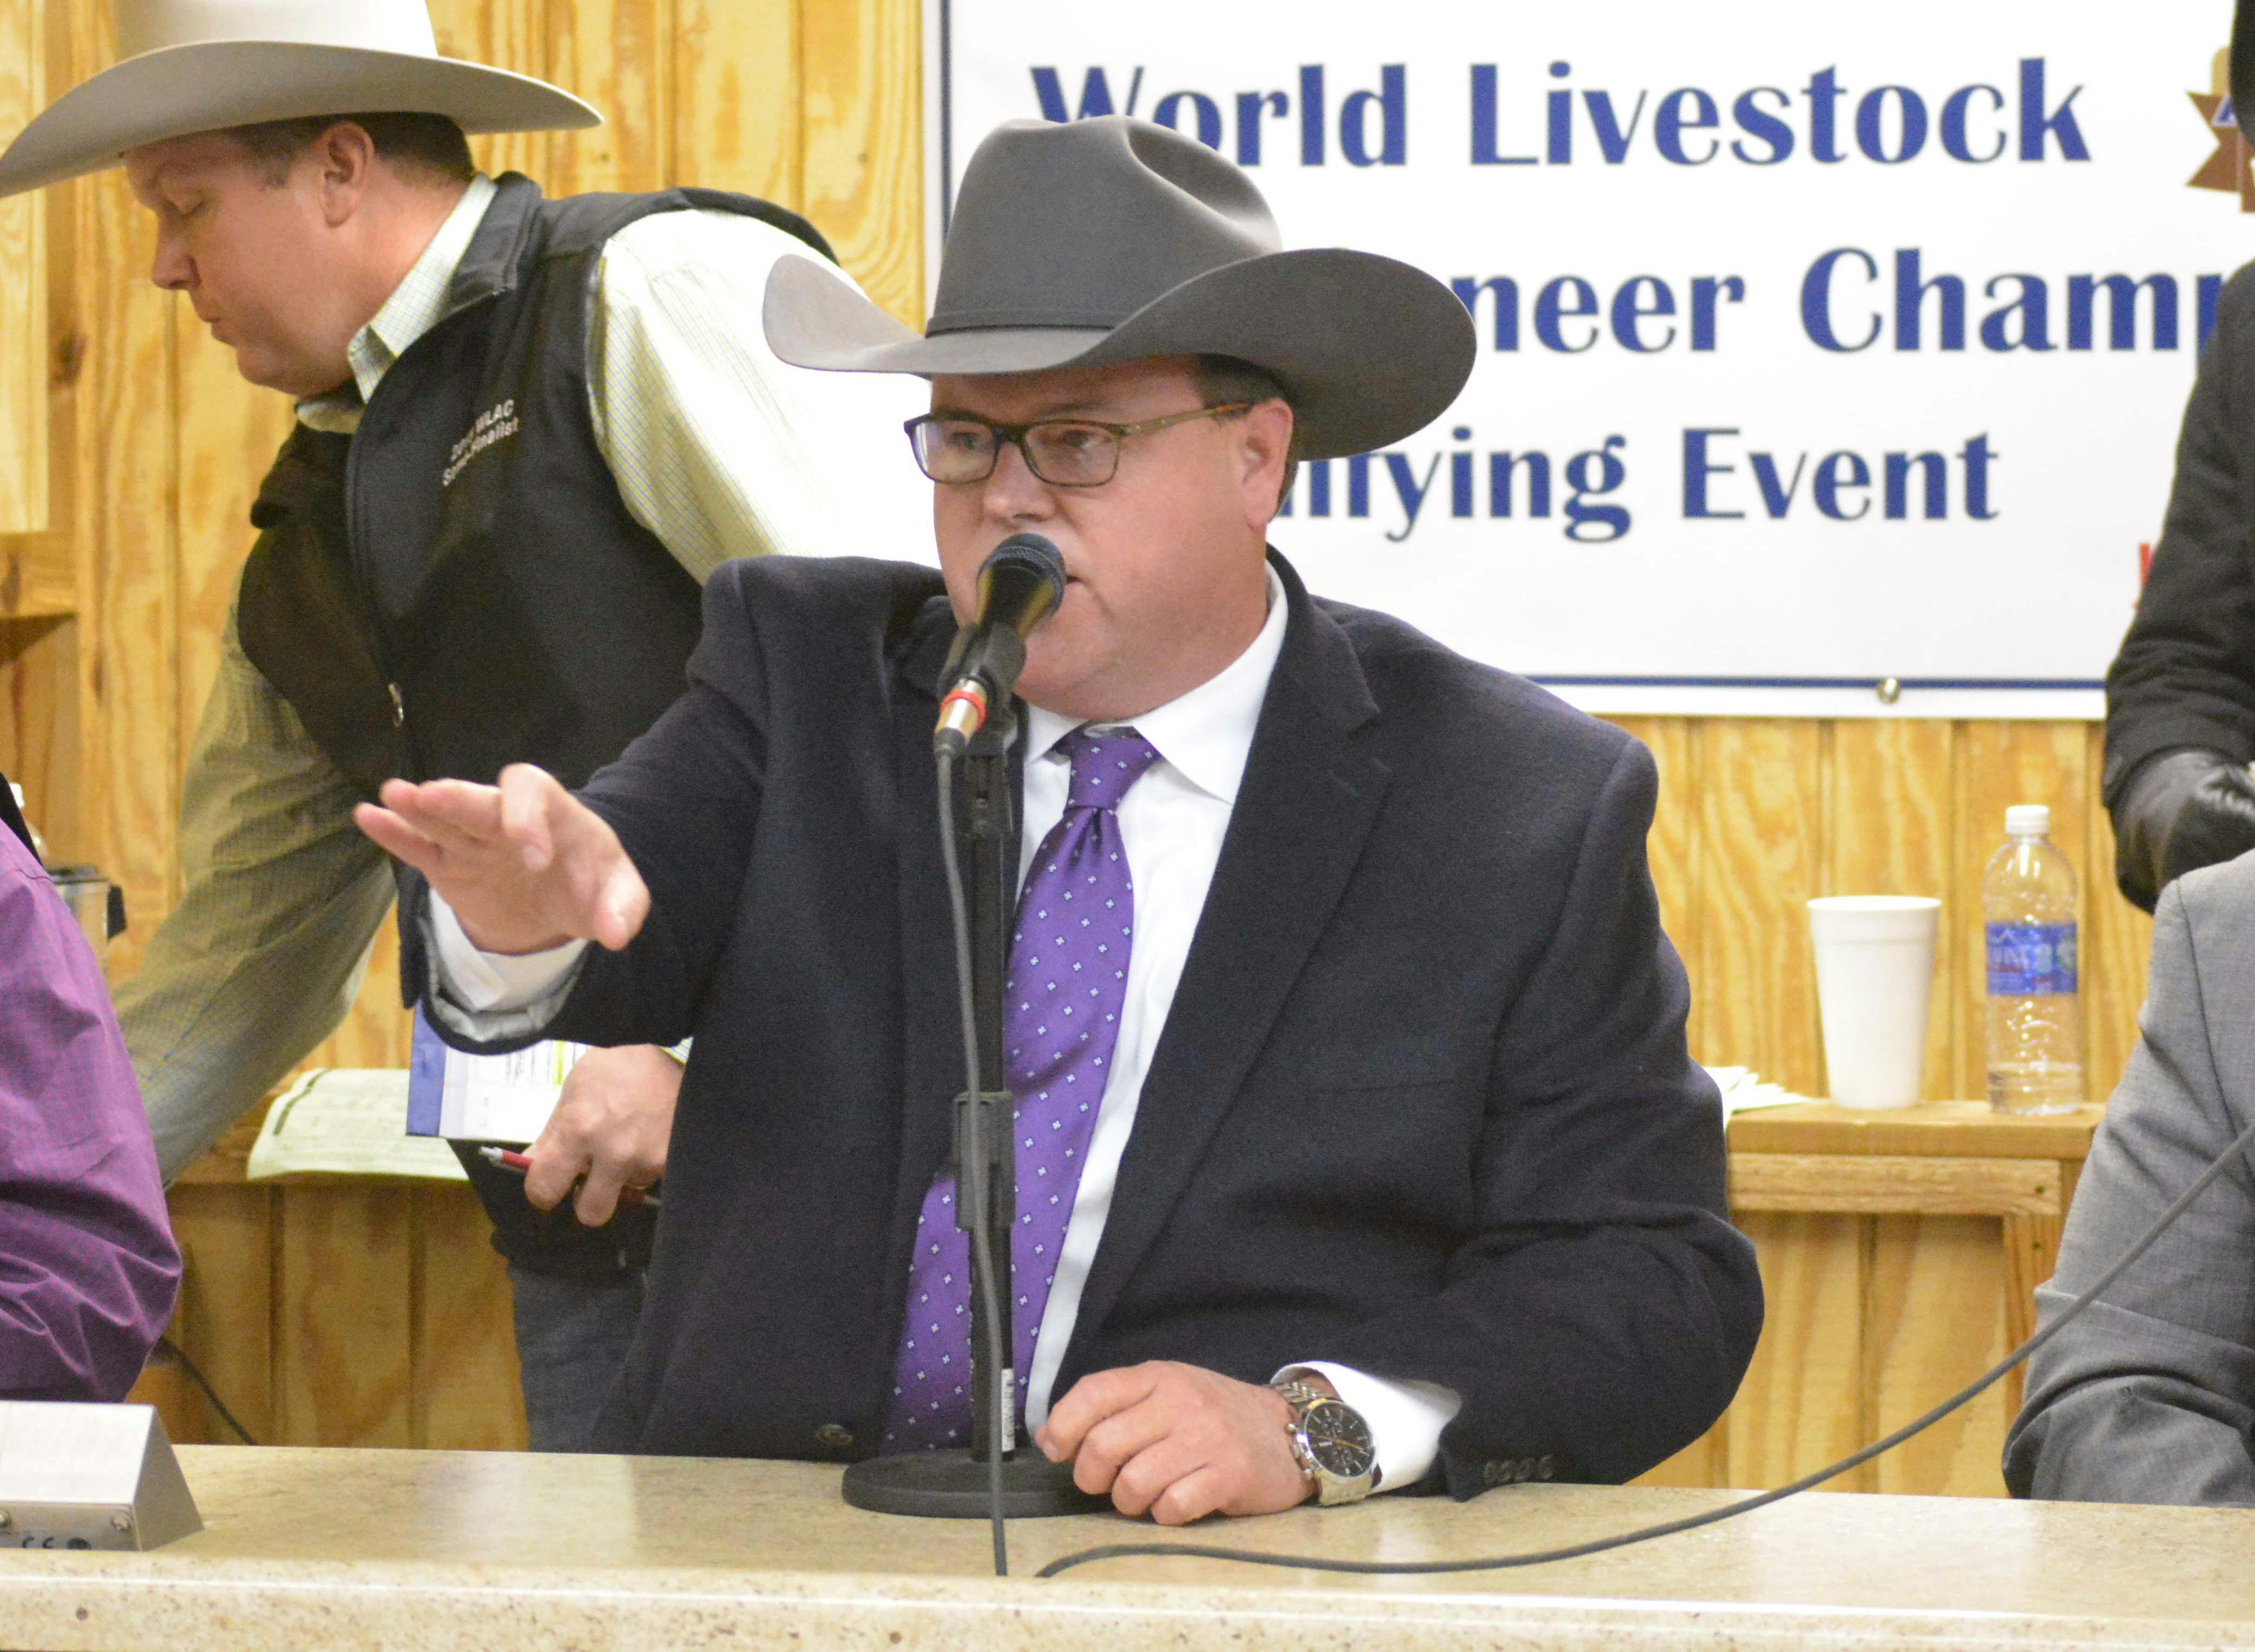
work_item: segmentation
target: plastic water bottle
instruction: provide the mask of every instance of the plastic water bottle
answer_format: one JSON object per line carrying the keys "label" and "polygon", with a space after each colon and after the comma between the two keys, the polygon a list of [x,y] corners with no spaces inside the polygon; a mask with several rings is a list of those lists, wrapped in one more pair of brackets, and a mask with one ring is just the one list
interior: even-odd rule
{"label": "plastic water bottle", "polygon": [[1987,995],[1987,1084],[1992,1107],[2002,1113],[2028,1114],[2058,1113],[2083,1102],[2075,871],[2064,855],[2049,840],[2050,812],[2046,805],[2020,805],[2006,809],[2006,840],[1991,859],[1983,879]]}

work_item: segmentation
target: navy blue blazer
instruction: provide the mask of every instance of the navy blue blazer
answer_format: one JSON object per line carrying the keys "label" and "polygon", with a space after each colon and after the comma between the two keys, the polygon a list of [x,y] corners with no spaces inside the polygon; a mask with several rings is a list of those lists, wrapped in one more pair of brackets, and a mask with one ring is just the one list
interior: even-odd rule
{"label": "navy blue blazer", "polygon": [[[1643,747],[1514,676],[1466,661],[1389,616],[1312,599],[1280,558],[1289,621],[1212,887],[1142,1096],[1056,1393],[1089,1372],[1163,1357],[1261,1382],[1285,1361],[1317,1359],[1455,1388],[1465,1404],[1443,1437],[1439,1479],[1457,1496],[1529,1474],[1604,1481],[1630,1478],[1697,1438],[1728,1404],[1753,1352],[1763,1311],[1753,1249],[1725,1220],[1725,1153],[1718,1094],[1686,1053],[1687,981],[1661,925],[1644,853],[1657,777]],[[600,1450],[842,1459],[872,1452],[894,1363],[917,1209],[945,1154],[961,1067],[931,746],[938,673],[955,627],[935,573],[907,564],[778,558],[728,564],[712,577],[688,693],[580,794],[615,827],[652,892],[650,920],[622,953],[594,950],[549,1034],[605,1045],[697,1039],[680,1095],[644,1317],[597,1439]]]}

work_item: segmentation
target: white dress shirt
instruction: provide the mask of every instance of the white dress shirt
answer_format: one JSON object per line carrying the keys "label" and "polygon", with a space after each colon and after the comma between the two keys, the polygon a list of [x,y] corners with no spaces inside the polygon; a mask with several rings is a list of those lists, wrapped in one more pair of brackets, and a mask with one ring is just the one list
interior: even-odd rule
{"label": "white dress shirt", "polygon": [[[1266,692],[1283,641],[1287,613],[1281,580],[1269,571],[1268,618],[1254,641],[1232,664],[1200,686],[1132,721],[1132,727],[1160,754],[1115,810],[1135,886],[1135,931],[1114,1052],[1029,1373],[1025,1424],[1035,1430],[1044,1421],[1107,1215],[1145,1078],[1156,1051],[1226,836]],[[1383,1489],[1405,1487],[1424,1476],[1437,1453],[1439,1433],[1459,1408],[1459,1395],[1440,1385],[1383,1379],[1325,1361],[1287,1366],[1277,1375],[1319,1372],[1371,1426]],[[453,912],[434,894],[431,906],[435,953],[446,996],[475,1015],[502,1015],[551,998],[585,949],[585,941],[520,958],[479,953]],[[1056,744],[1078,723],[1034,706],[1026,718],[1020,885],[1066,805],[1071,765]]]}

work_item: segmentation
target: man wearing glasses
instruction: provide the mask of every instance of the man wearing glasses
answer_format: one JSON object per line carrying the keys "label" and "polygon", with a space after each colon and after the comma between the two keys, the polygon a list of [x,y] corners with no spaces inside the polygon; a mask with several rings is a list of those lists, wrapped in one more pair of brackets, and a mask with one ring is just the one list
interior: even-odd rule
{"label": "man wearing glasses", "polygon": [[[1338,250],[1285,253],[1258,192],[1229,163],[1163,128],[1111,118],[999,129],[967,169],[926,334],[893,324],[807,260],[779,263],[766,295],[769,341],[786,362],[928,377],[933,410],[908,426],[933,496],[944,579],[891,563],[733,564],[713,579],[689,694],[576,797],[525,765],[493,787],[388,784],[362,826],[429,881],[414,910],[426,1010],[453,1041],[499,1049],[543,1033],[604,1042],[693,1035],[645,1316],[599,1436],[608,1449],[847,1459],[959,1443],[967,1432],[965,1255],[952,1220],[948,1116],[962,1070],[931,753],[942,664],[997,541],[1031,531],[1060,547],[1069,581],[1020,676],[1021,882],[1004,1032],[1019,1195],[1009,1302],[1020,1415],[1038,1447],[1123,1511],[1172,1523],[1419,1487],[1464,1495],[1524,1478],[1625,1480],[1697,1438],[1732,1397],[1761,1321],[1752,1251],[1725,1223],[1719,1103],[1683,1045],[1687,985],[1659,922],[1644,855],[1655,772],[1636,742],[1381,615],[1312,598],[1265,540],[1297,460],[1381,448],[1444,411],[1474,359],[1468,317],[1444,286],[1395,261]],[[1369,1448],[1317,1452],[1321,1431]]]}

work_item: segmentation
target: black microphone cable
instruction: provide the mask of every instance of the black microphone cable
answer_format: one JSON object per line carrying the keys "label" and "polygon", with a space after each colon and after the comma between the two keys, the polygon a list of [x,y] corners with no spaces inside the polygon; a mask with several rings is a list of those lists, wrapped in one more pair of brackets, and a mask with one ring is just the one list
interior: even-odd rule
{"label": "black microphone cable", "polygon": [[1912,1422],[1842,1459],[1787,1484],[1713,1510],[1556,1549],[1465,1560],[1414,1562],[1351,1561],[1251,1550],[1212,1544],[1145,1543],[1107,1544],[1070,1553],[1045,1565],[1035,1575],[1046,1578],[1096,1561],[1134,1557],[1196,1557],[1273,1567],[1370,1575],[1424,1575],[1520,1568],[1588,1557],[1734,1519],[1813,1488],[1903,1444],[1978,1395],[2035,1353],[2096,1302],[2255,1141],[2255,1123],[2251,1123],[2118,1259],[2059,1316],[1963,1389]]}

